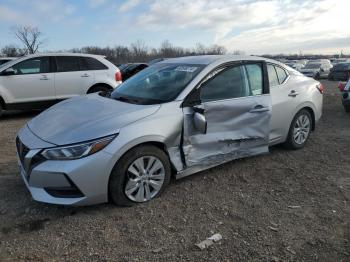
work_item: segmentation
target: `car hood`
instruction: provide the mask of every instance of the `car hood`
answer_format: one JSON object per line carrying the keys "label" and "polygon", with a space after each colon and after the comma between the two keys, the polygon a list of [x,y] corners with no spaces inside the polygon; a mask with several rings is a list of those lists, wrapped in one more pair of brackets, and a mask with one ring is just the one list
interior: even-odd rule
{"label": "car hood", "polygon": [[104,97],[96,94],[77,97],[66,100],[50,108],[31,120],[28,124],[29,129],[38,137],[47,142],[59,145],[64,145],[86,141],[110,135],[119,132],[119,129],[131,123],[146,117],[154,113],[159,109],[160,105],[141,105],[131,104]]}

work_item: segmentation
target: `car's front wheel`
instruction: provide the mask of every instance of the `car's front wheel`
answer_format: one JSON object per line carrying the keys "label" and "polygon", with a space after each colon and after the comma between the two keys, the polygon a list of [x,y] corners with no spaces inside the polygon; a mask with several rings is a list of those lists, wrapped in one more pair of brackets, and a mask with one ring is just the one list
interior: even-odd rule
{"label": "car's front wheel", "polygon": [[312,119],[311,115],[309,111],[305,109],[302,109],[297,113],[292,122],[288,133],[287,142],[286,140],[285,145],[287,148],[294,149],[298,149],[303,148],[307,141],[310,135],[312,128]]}
{"label": "car's front wheel", "polygon": [[169,183],[171,174],[171,169],[168,157],[161,149],[151,145],[146,145],[132,149],[123,156],[118,162],[112,172],[109,184],[109,194],[110,198],[116,205],[123,206],[130,206],[134,204],[146,202],[158,196]]}

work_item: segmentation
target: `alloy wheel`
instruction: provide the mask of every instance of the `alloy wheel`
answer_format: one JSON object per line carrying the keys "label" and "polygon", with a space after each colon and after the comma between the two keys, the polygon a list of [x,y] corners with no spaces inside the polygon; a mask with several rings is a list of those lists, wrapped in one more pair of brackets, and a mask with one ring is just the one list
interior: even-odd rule
{"label": "alloy wheel", "polygon": [[163,164],[157,157],[151,156],[144,156],[137,159],[128,167],[127,171],[127,179],[124,192],[127,197],[131,200],[135,202],[145,202],[153,198],[158,194],[162,187],[164,182],[165,176],[165,169]]}
{"label": "alloy wheel", "polygon": [[293,133],[293,138],[295,143],[299,145],[301,145],[305,143],[308,137],[310,130],[311,125],[310,120],[308,116],[304,114],[301,114],[297,119],[294,126]]}

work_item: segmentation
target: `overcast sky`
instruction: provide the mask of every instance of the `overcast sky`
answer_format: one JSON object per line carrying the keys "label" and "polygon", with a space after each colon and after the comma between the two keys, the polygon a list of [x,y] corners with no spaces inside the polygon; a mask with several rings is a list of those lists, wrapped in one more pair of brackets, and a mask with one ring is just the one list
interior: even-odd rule
{"label": "overcast sky", "polygon": [[305,53],[338,53],[342,50],[346,53],[350,53],[350,0],[266,0],[262,1],[254,0],[105,0],[78,0],[74,1],[64,0],[0,0],[0,47],[10,44],[16,44],[14,37],[10,32],[10,28],[18,24],[38,26],[47,38],[44,49],[51,50],[59,50],[90,45],[107,46],[113,46],[118,44],[127,45],[141,38],[149,47],[158,47],[163,40],[167,39],[176,46],[192,47],[198,42],[208,45],[217,44],[225,46],[229,51],[240,50],[244,51],[248,54]]}

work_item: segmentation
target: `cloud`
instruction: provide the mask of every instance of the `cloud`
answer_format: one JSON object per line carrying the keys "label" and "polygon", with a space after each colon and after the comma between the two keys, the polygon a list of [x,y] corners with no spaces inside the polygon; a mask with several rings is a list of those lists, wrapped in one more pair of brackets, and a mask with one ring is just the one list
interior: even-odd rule
{"label": "cloud", "polygon": [[139,5],[142,2],[139,0],[126,0],[128,1],[124,1],[126,2],[120,6],[118,10],[120,12],[125,12],[129,11]]}
{"label": "cloud", "polygon": [[21,13],[6,6],[0,5],[0,21],[14,23],[18,23],[25,22],[28,20],[22,17]]}
{"label": "cloud", "polygon": [[139,15],[137,19],[137,25],[144,30],[154,31],[194,30],[200,30],[205,34],[213,34],[213,43],[224,45],[230,51],[238,49],[244,50],[249,53],[282,52],[309,51],[330,37],[341,38],[350,36],[350,31],[345,29],[348,22],[348,10],[350,10],[350,0],[318,0],[316,5],[313,0],[264,0],[260,1],[226,0],[211,1],[207,0],[180,0],[176,1],[168,0],[153,0],[146,11]]}
{"label": "cloud", "polygon": [[103,5],[108,1],[106,0],[89,0],[89,5],[91,8],[95,8],[99,7]]}

